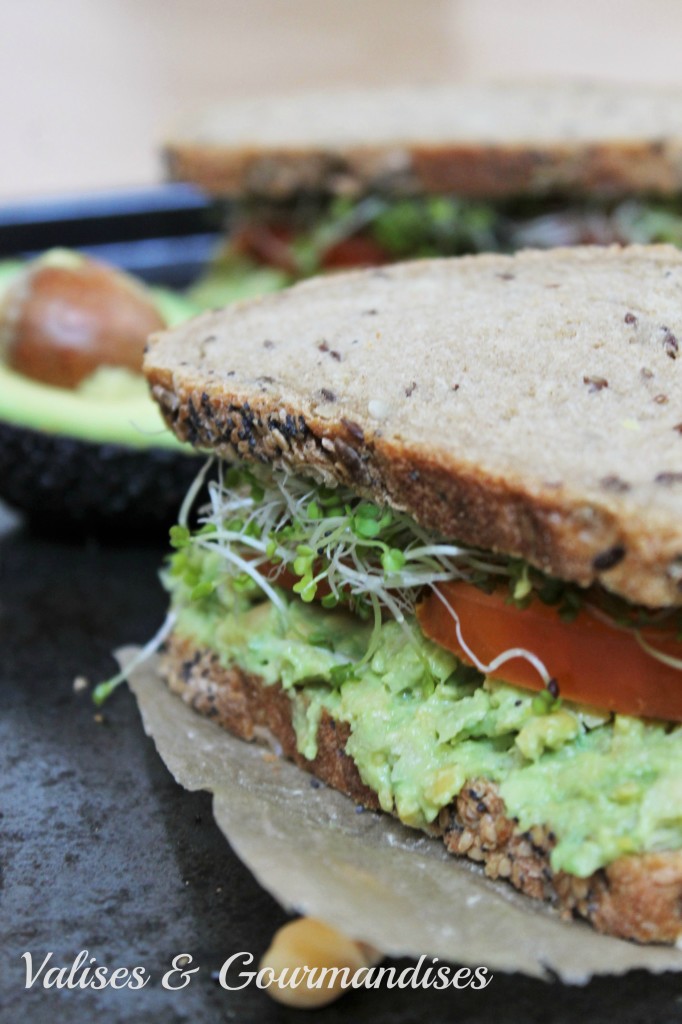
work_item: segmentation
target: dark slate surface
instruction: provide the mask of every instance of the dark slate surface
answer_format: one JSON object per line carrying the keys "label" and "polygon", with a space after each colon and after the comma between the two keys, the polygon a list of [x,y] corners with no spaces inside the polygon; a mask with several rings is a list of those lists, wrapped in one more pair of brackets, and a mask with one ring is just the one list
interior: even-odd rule
{"label": "dark slate surface", "polygon": [[[229,994],[210,977],[228,955],[242,950],[260,956],[285,915],[235,858],[213,822],[208,796],[183,792],[171,779],[142,730],[132,697],[123,689],[109,702],[99,723],[87,694],[74,694],[73,677],[105,678],[114,668],[108,651],[121,643],[144,641],[160,623],[165,602],[155,577],[163,548],[80,546],[34,538],[8,522],[0,543],[0,635],[2,642],[0,741],[0,853],[3,873],[0,912],[0,1020],[30,1024],[101,1021],[190,1022],[361,1022],[406,1024],[413,1021],[508,1022],[673,1022],[682,1019],[682,977],[634,973],[622,979],[601,978],[581,989],[498,975],[484,992],[381,991],[352,994],[328,1009],[309,1014],[279,1008],[253,987]],[[24,989],[23,951],[30,950],[38,959],[51,950],[58,965],[69,964],[82,948],[108,967],[144,965],[153,979],[142,991]],[[159,981],[175,953],[191,952],[201,970],[181,993],[165,991]]]}

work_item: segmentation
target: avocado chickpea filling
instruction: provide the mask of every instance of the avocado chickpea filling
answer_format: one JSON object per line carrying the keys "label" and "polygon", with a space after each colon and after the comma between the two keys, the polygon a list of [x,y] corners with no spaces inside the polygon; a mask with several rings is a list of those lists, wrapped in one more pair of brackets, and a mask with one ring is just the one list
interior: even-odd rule
{"label": "avocado chickpea filling", "polygon": [[[429,827],[472,777],[496,782],[508,813],[525,831],[542,822],[556,839],[551,854],[552,867],[583,878],[625,854],[678,849],[682,844],[682,817],[678,795],[682,764],[682,713],[671,697],[670,714],[632,713],[626,674],[635,650],[639,652],[640,692],[667,674],[682,690],[682,612],[639,609],[597,587],[588,590],[549,577],[523,561],[446,541],[423,529],[405,513],[379,507],[343,487],[331,488],[258,466],[220,464],[194,530],[187,524],[204,476],[197,481],[171,534],[172,553],[162,577],[172,597],[169,618],[143,654],[159,646],[171,632],[215,653],[225,668],[235,666],[271,685],[280,684],[289,695],[298,749],[308,761],[316,757],[318,728],[324,714],[349,727],[346,751],[383,808],[411,826]],[[586,701],[579,686],[554,669],[552,646],[577,636],[575,656],[591,687],[598,676],[612,678],[612,700]],[[616,665],[604,666],[601,636],[627,650]],[[520,641],[505,647],[505,614],[515,626]],[[493,650],[480,648],[476,622],[493,635]],[[96,690],[96,699],[104,699],[117,679]]]}

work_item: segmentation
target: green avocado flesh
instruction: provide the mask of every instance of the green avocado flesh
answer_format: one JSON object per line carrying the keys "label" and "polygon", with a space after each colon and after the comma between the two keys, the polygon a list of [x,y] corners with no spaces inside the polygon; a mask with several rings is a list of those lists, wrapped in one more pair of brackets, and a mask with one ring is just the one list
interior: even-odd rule
{"label": "green avocado flesh", "polygon": [[59,388],[31,380],[0,364],[0,419],[6,423],[94,442],[124,444],[137,448],[159,447],[177,449],[184,447],[166,427],[157,406],[151,400],[144,378],[117,368],[102,368],[77,390]]}
{"label": "green avocado flesh", "polygon": [[[165,574],[177,615],[176,631],[217,652],[224,666],[236,665],[261,677],[268,686],[280,682],[293,700],[293,719],[299,749],[309,760],[315,757],[317,729],[323,710],[351,727],[346,752],[352,757],[365,784],[377,792],[382,808],[412,826],[426,826],[454,799],[468,778],[482,777],[498,783],[507,811],[524,830],[541,823],[558,839],[551,855],[552,867],[584,878],[624,854],[676,849],[682,846],[682,727],[604,714],[581,706],[538,700],[537,695],[482,676],[422,636],[414,620],[407,620],[408,631],[394,620],[382,624],[372,655],[364,660],[372,629],[350,613],[309,604],[280,591],[284,610],[261,598],[255,604],[225,576],[215,555],[196,552],[194,557],[204,559],[200,577],[216,584],[209,595],[193,593],[180,574]],[[343,667],[353,663],[352,675]]]}
{"label": "green avocado flesh", "polygon": [[[181,444],[166,427],[156,404],[151,400],[146,382],[142,376],[120,368],[104,366],[74,390],[50,386],[17,373],[0,362],[0,422],[99,443],[115,443],[139,449],[153,447],[187,451],[187,445]],[[287,283],[285,276],[275,271],[239,262],[236,266],[212,268],[186,294],[159,287],[148,287],[148,291],[168,326],[172,327],[205,309],[281,288]],[[0,265],[0,297],[25,265],[18,261],[3,261]],[[62,259],[74,254],[64,251]]]}

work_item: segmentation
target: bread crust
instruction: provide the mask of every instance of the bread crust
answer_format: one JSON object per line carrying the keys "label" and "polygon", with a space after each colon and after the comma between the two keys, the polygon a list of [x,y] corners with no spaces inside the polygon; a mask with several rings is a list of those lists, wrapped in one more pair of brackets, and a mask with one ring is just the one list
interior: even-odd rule
{"label": "bread crust", "polygon": [[245,197],[281,201],[302,193],[360,195],[377,192],[387,196],[455,194],[460,197],[489,201],[558,195],[615,199],[636,193],[672,196],[682,190],[682,144],[675,142],[614,140],[608,143],[505,145],[444,143],[440,145],[403,144],[382,150],[371,147],[295,149],[231,147],[187,141],[169,142],[163,152],[168,177],[175,181],[190,182],[214,197]]}
{"label": "bread crust", "polygon": [[216,196],[257,196],[280,201],[301,192],[353,195],[374,191],[389,195],[448,193],[487,199],[562,194],[616,197],[636,193],[674,194],[682,188],[682,139],[675,113],[680,103],[680,89],[566,81],[535,83],[513,82],[348,91],[254,98],[204,111],[187,134],[171,139],[164,149],[168,172],[173,179],[190,181]]}
{"label": "bread crust", "polygon": [[[624,856],[585,879],[551,869],[550,854],[556,838],[541,823],[523,833],[507,812],[496,785],[485,778],[469,779],[454,802],[445,808],[428,831],[443,841],[448,851],[480,863],[489,877],[506,879],[523,894],[550,902],[565,916],[583,917],[602,933],[643,942],[674,943],[682,934],[682,851]],[[377,795],[364,784],[351,757],[344,751],[350,728],[324,713],[318,730],[316,758],[308,761],[298,750],[291,717],[292,701],[279,684],[267,686],[260,678],[235,667],[223,668],[217,655],[208,648],[197,648],[192,640],[174,633],[167,643],[160,670],[170,688],[190,706],[241,738],[271,743],[279,754],[368,809],[379,810]]]}
{"label": "bread crust", "polygon": [[[682,605],[682,428],[678,421],[682,391],[677,280],[682,274],[682,256],[670,246],[586,248],[422,261],[308,281],[273,296],[234,306],[152,339],[144,369],[167,423],[181,439],[230,459],[252,459],[349,487],[372,500],[407,512],[425,527],[467,544],[519,556],[549,574],[585,586],[597,582],[634,603],[657,607]],[[431,309],[422,294],[426,288],[440,322],[420,361],[418,342],[428,332]],[[475,309],[464,328],[458,301],[480,295],[482,329]],[[412,316],[411,295],[422,302],[415,336],[395,318]],[[640,286],[653,313],[637,317],[630,312]],[[503,347],[506,309],[516,316],[513,343]],[[385,394],[392,411],[384,417],[372,411]],[[594,365],[608,368],[608,379],[588,375]],[[532,441],[538,460],[525,457]],[[525,325],[526,308],[536,325]]]}

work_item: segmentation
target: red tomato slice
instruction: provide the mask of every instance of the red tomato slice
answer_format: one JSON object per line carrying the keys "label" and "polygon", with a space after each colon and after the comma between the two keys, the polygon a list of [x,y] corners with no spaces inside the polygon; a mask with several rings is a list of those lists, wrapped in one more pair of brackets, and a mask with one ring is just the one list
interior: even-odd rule
{"label": "red tomato slice", "polygon": [[322,264],[325,269],[335,269],[382,265],[389,261],[389,257],[379,244],[370,237],[362,236],[352,236],[341,241],[330,247],[326,252],[323,258]]}
{"label": "red tomato slice", "polygon": [[[246,224],[234,234],[232,243],[236,250],[249,256],[257,261],[283,270],[294,275],[298,270],[296,258],[292,245],[296,236],[292,229],[280,225]],[[323,255],[321,264],[323,269],[338,269],[380,265],[388,262],[389,257],[379,244],[367,236],[357,235],[342,240],[330,246]]]}
{"label": "red tomato slice", "polygon": [[282,270],[293,275],[297,270],[295,257],[291,249],[291,244],[294,238],[294,232],[290,229],[283,227],[256,223],[243,225],[233,236],[232,244],[235,250],[249,256],[256,261]]}
{"label": "red tomato slice", "polygon": [[[439,590],[459,617],[462,639],[480,661],[487,665],[507,649],[524,648],[539,658],[558,685],[561,697],[601,709],[629,715],[682,721],[682,671],[663,664],[642,649],[633,631],[608,624],[585,608],[571,623],[562,621],[555,607],[545,605],[536,598],[524,611],[506,602],[506,593],[498,591],[488,594],[469,584],[454,582],[439,584]],[[453,618],[437,595],[431,593],[417,606],[417,618],[426,636],[469,662],[458,642]],[[494,674],[497,679],[525,688],[540,690],[545,686],[536,669],[524,658],[518,657],[505,662]],[[641,632],[647,642],[660,651],[677,658],[682,658],[682,645],[671,630],[648,628]]]}

